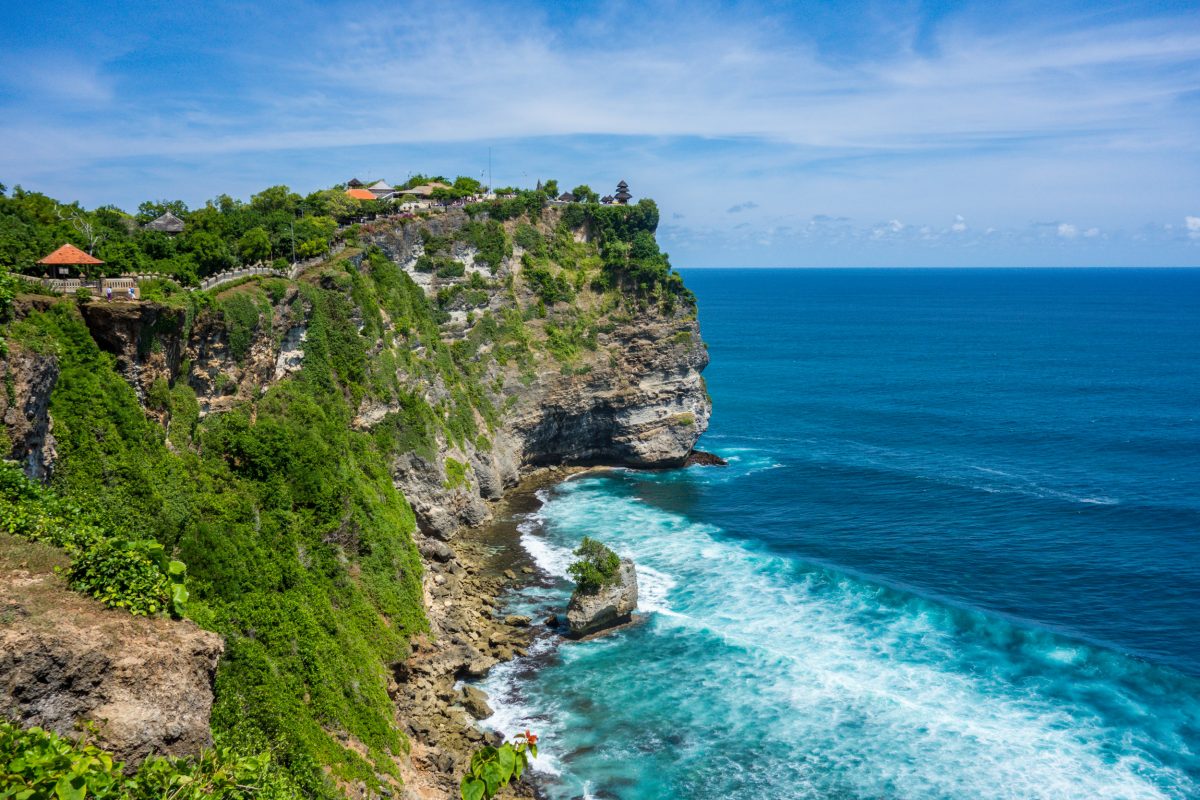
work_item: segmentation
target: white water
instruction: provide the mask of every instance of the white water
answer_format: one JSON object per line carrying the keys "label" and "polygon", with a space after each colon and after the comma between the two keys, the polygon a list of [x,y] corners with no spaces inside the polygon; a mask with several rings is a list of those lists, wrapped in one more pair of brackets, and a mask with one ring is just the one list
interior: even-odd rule
{"label": "white water", "polygon": [[[521,525],[523,545],[556,585],[530,591],[514,601],[521,611],[560,609],[569,591],[564,579],[572,547],[585,535],[600,538],[637,562],[642,608],[650,622],[599,640],[564,644],[542,639],[527,658],[495,669],[484,684],[497,711],[485,724],[508,734],[531,727],[544,738],[536,768],[549,777],[556,798],[603,791],[617,797],[1092,798],[1182,798],[1196,796],[1194,733],[1199,715],[1195,698],[1168,704],[1158,697],[1160,673],[1135,661],[978,614],[966,612],[751,549],[714,529],[614,492],[604,478],[585,478],[543,494],[544,506]],[[770,468],[748,457],[738,470]],[[551,661],[531,675],[529,663]]]}

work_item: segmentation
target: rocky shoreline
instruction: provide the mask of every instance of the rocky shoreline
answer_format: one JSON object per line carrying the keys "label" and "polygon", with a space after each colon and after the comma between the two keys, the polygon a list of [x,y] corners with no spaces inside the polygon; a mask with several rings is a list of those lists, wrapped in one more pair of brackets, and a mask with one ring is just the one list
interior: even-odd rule
{"label": "rocky shoreline", "polygon": [[[545,621],[504,614],[502,596],[537,579],[535,565],[520,545],[515,521],[537,507],[536,491],[588,470],[584,468],[546,468],[533,473],[495,505],[495,518],[489,525],[461,530],[449,543],[430,535],[418,543],[426,565],[424,588],[430,632],[414,640],[412,656],[396,670],[392,689],[397,711],[411,742],[410,762],[403,771],[406,799],[427,800],[458,797],[458,783],[471,753],[486,742],[499,742],[499,735],[481,730],[476,722],[491,715],[486,696],[472,686],[461,686],[461,681],[481,678],[495,665],[526,654],[532,640],[547,628]],[[528,775],[507,793],[515,797],[541,797]]]}

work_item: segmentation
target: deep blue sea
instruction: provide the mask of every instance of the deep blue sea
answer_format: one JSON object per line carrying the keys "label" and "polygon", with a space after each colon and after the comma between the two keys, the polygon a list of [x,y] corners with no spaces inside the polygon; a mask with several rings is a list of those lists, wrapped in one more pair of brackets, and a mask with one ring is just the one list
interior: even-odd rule
{"label": "deep blue sea", "polygon": [[618,471],[579,478],[542,492],[542,508],[520,520],[521,540],[547,577],[510,599],[513,610],[542,613],[565,606],[570,549],[588,534],[637,561],[645,621],[610,636],[580,644],[541,639],[528,657],[499,668],[483,683],[498,711],[487,723],[509,734],[529,726],[544,737],[538,767],[553,798],[705,799],[1200,798],[1200,270],[687,270],[712,362],[705,374],[714,403],[713,423],[699,445],[730,459],[729,468],[695,467],[673,472]]}

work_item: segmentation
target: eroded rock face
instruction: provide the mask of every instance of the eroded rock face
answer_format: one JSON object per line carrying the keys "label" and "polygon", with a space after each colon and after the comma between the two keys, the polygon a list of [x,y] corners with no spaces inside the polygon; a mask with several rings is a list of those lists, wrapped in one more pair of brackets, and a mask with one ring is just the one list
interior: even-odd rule
{"label": "eroded rock face", "polygon": [[33,353],[11,342],[8,357],[0,363],[0,378],[3,382],[4,391],[0,391],[0,417],[3,421],[7,450],[2,456],[21,463],[27,475],[38,480],[48,480],[56,459],[56,446],[48,410],[51,393],[57,382],[60,370],[56,356]]}
{"label": "eroded rock face", "polygon": [[170,381],[179,367],[183,344],[181,335],[185,314],[184,310],[150,302],[108,302],[101,300],[93,300],[80,305],[80,311],[92,337],[101,349],[116,356],[117,369],[137,393],[139,400],[144,400],[155,380]]}
{"label": "eroded rock face", "polygon": [[630,621],[632,613],[637,609],[638,587],[634,564],[629,558],[621,559],[617,583],[603,587],[595,594],[584,594],[577,590],[572,596],[568,607],[567,616],[569,630],[572,636],[578,637],[587,636]]}
{"label": "eroded rock face", "polygon": [[110,609],[67,588],[62,578],[46,569],[26,568],[16,555],[41,546],[0,535],[0,715],[27,727],[36,725],[63,735],[75,734],[77,721],[90,721],[98,725],[98,743],[126,762],[138,763],[152,753],[180,756],[195,755],[212,744],[209,721],[217,661],[223,649],[222,638],[187,621],[134,617],[122,610]]}

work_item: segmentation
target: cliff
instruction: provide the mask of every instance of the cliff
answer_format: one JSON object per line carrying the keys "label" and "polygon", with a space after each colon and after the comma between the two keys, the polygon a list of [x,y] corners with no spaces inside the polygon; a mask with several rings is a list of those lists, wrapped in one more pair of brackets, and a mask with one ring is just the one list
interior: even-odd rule
{"label": "cliff", "polygon": [[[474,593],[496,587],[471,583],[450,542],[458,529],[488,520],[495,501],[530,472],[547,466],[607,464],[654,468],[682,465],[706,427],[711,407],[700,375],[708,360],[691,299],[649,239],[658,216],[639,206],[615,221],[567,219],[556,208],[505,220],[456,213],[363,226],[356,245],[292,281],[263,277],[220,289],[126,304],[23,298],[5,366],[9,390],[3,410],[12,453],[64,495],[91,506],[118,534],[156,538],[189,566],[190,618],[225,638],[211,719],[216,738],[274,749],[279,764],[312,796],[364,795],[401,785],[410,750],[426,752],[450,732],[412,719],[473,663],[505,657],[517,646],[489,627],[487,609],[470,608],[469,623],[454,617]],[[437,751],[423,761],[444,773],[455,770],[461,754]],[[24,638],[21,647],[54,659],[52,643]],[[153,658],[153,651],[131,639],[131,658]],[[414,642],[424,641],[413,668],[406,666]],[[407,680],[424,669],[428,682]]]}

